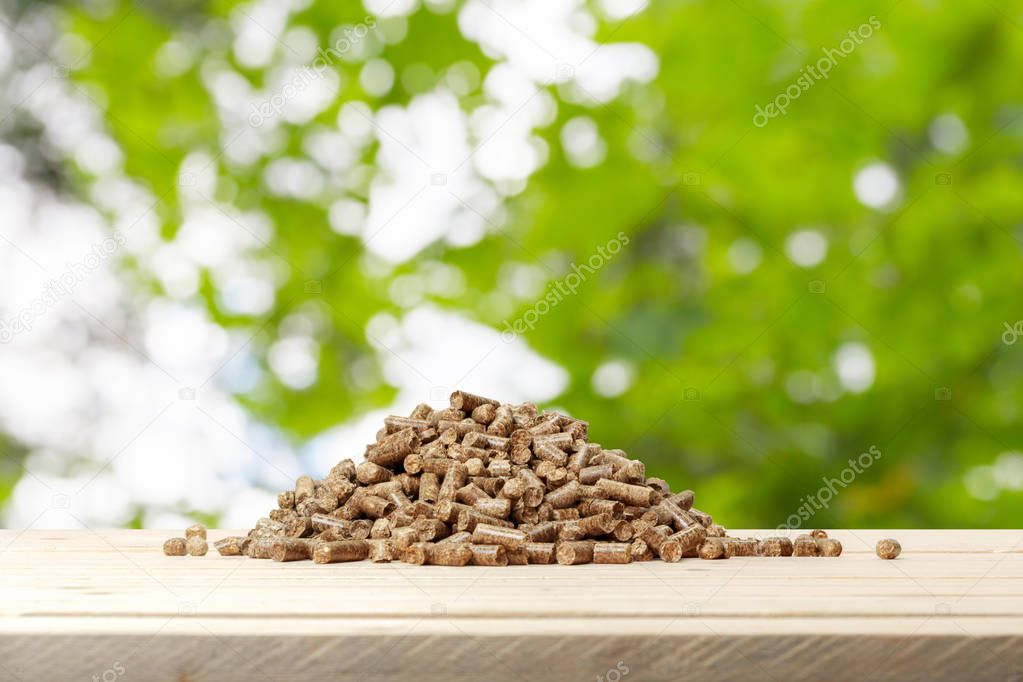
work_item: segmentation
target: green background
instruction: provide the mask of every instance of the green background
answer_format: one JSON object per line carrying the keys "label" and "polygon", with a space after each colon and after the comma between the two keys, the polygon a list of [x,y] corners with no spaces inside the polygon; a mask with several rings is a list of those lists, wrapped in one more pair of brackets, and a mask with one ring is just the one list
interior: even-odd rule
{"label": "green background", "polygon": [[[730,527],[766,527],[780,524],[852,458],[874,446],[883,456],[813,518],[816,526],[1018,527],[1023,491],[1001,479],[1019,446],[1023,345],[1002,343],[1003,326],[1022,318],[1023,168],[1023,3],[657,1],[625,21],[600,20],[594,40],[644,43],[659,57],[659,74],[650,84],[632,83],[610,104],[586,106],[565,101],[554,84],[545,87],[557,100],[556,120],[535,132],[548,142],[549,158],[520,193],[507,199],[507,225],[465,249],[438,242],[388,273],[371,275],[357,265],[363,242],[331,231],[326,212],[336,195],[302,202],[274,197],[261,184],[261,164],[241,171],[217,160],[218,192],[239,207],[266,210],[278,226],[267,254],[290,264],[273,313],[257,320],[225,314],[212,281],[205,278],[200,295],[219,324],[244,328],[266,323],[252,348],[262,358],[292,300],[313,295],[329,300],[333,326],[322,342],[318,381],[308,390],[294,391],[265,375],[267,381],[238,398],[260,419],[279,427],[298,443],[367,410],[390,404],[396,390],[385,382],[352,382],[353,364],[379,369],[378,354],[367,344],[364,326],[378,312],[404,313],[388,296],[389,282],[437,261],[460,269],[468,286],[456,299],[425,293],[425,300],[498,329],[533,306],[526,300],[509,316],[489,305],[505,263],[537,263],[556,281],[568,270],[547,265],[551,252],[580,263],[622,231],[630,244],[523,337],[533,350],[568,370],[569,386],[553,403],[590,422],[592,439],[646,461],[649,473],[697,491],[697,502]],[[194,149],[217,151],[222,131],[197,66],[174,78],[154,78],[154,54],[169,38],[231,15],[235,2],[118,3],[103,15],[75,5],[57,5],[61,26],[94,44],[90,60],[71,77],[105,94],[108,127],[125,152],[127,173],[163,197],[157,209],[167,238],[182,219],[175,186],[181,160]],[[313,122],[330,126],[346,101],[406,105],[416,93],[431,89],[455,62],[472,62],[483,75],[495,64],[459,32],[457,12],[418,7],[407,19],[406,36],[380,52],[396,71],[395,88],[380,98],[359,91],[358,61],[334,63],[346,83],[338,100]],[[835,385],[833,354],[845,342],[862,342],[873,354],[877,376],[868,390],[802,404],[793,400],[784,383],[793,372],[812,372],[823,385]],[[873,15],[881,24],[874,34],[764,128],[753,125],[755,107],[770,102],[810,63]],[[569,164],[558,138],[562,123],[580,114],[593,118],[608,149],[603,163],[586,170]],[[891,165],[901,182],[898,204],[883,212],[861,204],[852,189],[856,171],[877,160]],[[289,21],[313,29],[324,46],[333,28],[363,21],[368,12],[359,3],[315,2]],[[785,254],[786,236],[810,225],[829,240],[828,256],[813,268],[798,267]],[[637,372],[629,390],[613,399],[595,394],[590,380],[595,369],[612,357],[627,361]],[[937,115],[956,114],[969,132],[969,144],[952,155],[935,148],[927,132]],[[742,275],[729,266],[728,249],[740,237],[756,242],[764,255],[758,268]],[[51,182],[76,192],[84,185],[80,169],[60,167]],[[284,124],[285,151],[300,155],[305,127]],[[995,478],[994,493],[976,496],[965,485],[970,476]],[[133,273],[141,292],[158,296],[160,286],[142,270]],[[466,112],[486,101],[479,87],[460,100]],[[238,72],[258,86],[265,74],[234,64]],[[424,64],[422,79],[401,79],[408,68]],[[679,248],[692,234],[702,235],[699,249]],[[365,198],[366,184],[346,188],[346,196]],[[309,280],[320,282],[322,293],[306,293]],[[362,159],[373,171],[375,144]]]}

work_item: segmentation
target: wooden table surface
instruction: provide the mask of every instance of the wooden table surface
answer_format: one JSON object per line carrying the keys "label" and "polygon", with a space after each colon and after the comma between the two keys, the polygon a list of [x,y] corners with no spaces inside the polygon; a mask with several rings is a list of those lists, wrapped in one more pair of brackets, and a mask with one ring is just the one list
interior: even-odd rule
{"label": "wooden table surface", "polygon": [[[0,680],[341,680],[605,680],[609,682],[693,679],[972,679],[1023,680],[1023,531],[833,530],[846,549],[840,558],[738,558],[722,561],[645,562],[622,566],[419,567],[365,562],[326,565],[298,562],[284,564],[233,557],[164,557],[160,547],[170,531],[30,531],[0,531]],[[879,537],[897,537],[905,548],[899,560],[883,561],[874,556],[873,545]],[[210,531],[211,542],[232,532]]]}

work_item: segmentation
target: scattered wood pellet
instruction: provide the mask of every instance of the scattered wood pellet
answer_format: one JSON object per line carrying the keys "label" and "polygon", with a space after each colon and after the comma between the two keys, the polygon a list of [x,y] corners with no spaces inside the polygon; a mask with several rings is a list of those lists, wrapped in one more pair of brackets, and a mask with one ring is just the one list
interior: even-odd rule
{"label": "scattered wood pellet", "polygon": [[787,557],[793,555],[793,543],[789,538],[781,537],[768,537],[761,542],[762,555],[766,557]]}
{"label": "scattered wood pellet", "polygon": [[197,535],[187,538],[186,545],[187,553],[192,556],[205,556],[208,550],[208,547],[206,539]]}
{"label": "scattered wood pellet", "polygon": [[184,556],[187,554],[186,539],[182,537],[174,537],[165,541],[163,545],[163,551],[166,556]]}
{"label": "scattered wood pellet", "polygon": [[816,539],[811,535],[799,535],[793,543],[793,555],[797,557],[815,557],[819,555],[819,548]]}
{"label": "scattered wood pellet", "polygon": [[242,548],[245,538],[241,537],[233,536],[224,538],[215,542],[214,547],[221,556],[239,556],[243,554]]}
{"label": "scattered wood pellet", "polygon": [[901,545],[896,539],[883,539],[877,542],[875,550],[878,557],[885,560],[891,560],[897,558],[901,552]]}
{"label": "scattered wood pellet", "polygon": [[829,538],[817,538],[816,542],[818,547],[819,556],[826,557],[837,557],[841,555],[842,551],[842,545],[837,539]]}

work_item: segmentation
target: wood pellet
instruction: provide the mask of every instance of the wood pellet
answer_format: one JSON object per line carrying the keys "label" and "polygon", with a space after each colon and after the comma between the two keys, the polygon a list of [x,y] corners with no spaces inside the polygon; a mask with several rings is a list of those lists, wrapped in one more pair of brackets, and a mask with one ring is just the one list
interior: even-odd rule
{"label": "wood pellet", "polygon": [[[442,410],[421,403],[407,416],[389,416],[358,464],[351,459],[340,460],[322,480],[300,475],[293,489],[280,492],[276,506],[245,535],[217,539],[212,545],[221,556],[333,564],[364,560],[438,566],[517,566],[529,564],[621,564],[659,559],[670,564],[689,558],[720,560],[732,557],[838,557],[842,544],[820,529],[798,537],[734,538],[708,514],[695,507],[693,490],[672,493],[664,479],[647,476],[645,464],[620,451],[589,442],[589,423],[553,411],[541,412],[530,402],[514,405],[458,390]],[[166,556],[206,555],[207,529],[197,523],[162,545]],[[895,558],[901,549],[895,540],[882,540],[877,547],[878,557]]]}

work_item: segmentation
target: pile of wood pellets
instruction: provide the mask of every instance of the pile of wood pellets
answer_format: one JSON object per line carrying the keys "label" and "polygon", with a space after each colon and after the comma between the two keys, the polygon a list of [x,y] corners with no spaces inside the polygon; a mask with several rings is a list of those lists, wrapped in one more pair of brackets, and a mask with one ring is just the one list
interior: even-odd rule
{"label": "pile of wood pellets", "polygon": [[[457,390],[450,397],[450,407],[438,410],[422,403],[407,417],[389,416],[358,466],[350,459],[341,460],[322,481],[300,476],[294,490],[280,492],[276,508],[244,537],[228,537],[213,544],[221,555],[285,561],[308,560],[321,564],[364,560],[452,566],[499,566],[529,564],[620,564],[658,559],[673,563],[689,557],[711,560],[740,556],[840,556],[842,544],[819,530],[796,538],[733,538],[708,514],[694,507],[694,491],[672,492],[664,479],[647,477],[644,463],[588,440],[588,423],[556,412],[540,412],[532,402],[513,405]],[[204,555],[207,551],[205,527],[187,528],[186,537],[167,540],[163,551],[169,555]]]}

